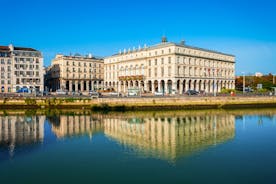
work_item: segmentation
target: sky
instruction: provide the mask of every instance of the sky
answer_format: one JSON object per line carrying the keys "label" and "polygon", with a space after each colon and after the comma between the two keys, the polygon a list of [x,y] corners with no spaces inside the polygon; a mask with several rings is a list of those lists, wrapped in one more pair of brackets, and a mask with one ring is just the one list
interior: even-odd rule
{"label": "sky", "polygon": [[236,56],[236,74],[239,75],[243,72],[247,74],[253,74],[257,72],[276,74],[276,1],[270,0],[168,0],[80,0],[15,0],[11,1],[5,0],[0,0],[2,18],[0,26],[0,45],[7,45],[11,43],[16,46],[31,47],[39,50],[43,53],[45,66],[49,66],[57,53],[68,55],[78,53],[84,55],[91,53],[96,56],[108,56],[116,53],[120,50],[146,45],[150,46],[159,43],[164,35],[172,42],[179,42],[184,39],[187,45],[228,53]]}

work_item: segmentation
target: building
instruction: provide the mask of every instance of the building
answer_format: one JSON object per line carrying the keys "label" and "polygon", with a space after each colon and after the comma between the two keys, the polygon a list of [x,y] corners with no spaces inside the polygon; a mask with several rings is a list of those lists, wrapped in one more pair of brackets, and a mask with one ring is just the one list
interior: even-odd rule
{"label": "building", "polygon": [[51,66],[46,69],[45,81],[45,85],[49,91],[55,91],[59,89],[66,90],[70,92],[74,91],[87,92],[90,90],[100,89],[103,83],[103,59],[97,57],[93,57],[91,54],[87,56],[82,56],[78,55],[72,56],[67,56],[58,54],[52,61]]}
{"label": "building", "polygon": [[41,52],[31,48],[15,47],[12,45],[7,46],[0,46],[1,75],[0,79],[1,81],[1,93],[15,92],[21,88],[27,88],[31,90],[43,90],[44,83],[43,76],[43,58]]}
{"label": "building", "polygon": [[191,89],[199,91],[204,91],[207,93],[220,92],[222,88],[233,89],[235,88],[235,56],[214,51],[188,46],[187,46],[183,40],[180,44],[168,42],[164,36],[161,43],[150,47],[139,48],[137,49],[120,51],[119,53],[104,59],[105,69],[105,73],[104,77],[105,83],[105,87],[110,87],[115,89],[120,92],[127,92],[128,89],[133,88],[137,88],[145,92],[161,92],[169,94],[172,93],[177,93],[182,94],[186,91]]}

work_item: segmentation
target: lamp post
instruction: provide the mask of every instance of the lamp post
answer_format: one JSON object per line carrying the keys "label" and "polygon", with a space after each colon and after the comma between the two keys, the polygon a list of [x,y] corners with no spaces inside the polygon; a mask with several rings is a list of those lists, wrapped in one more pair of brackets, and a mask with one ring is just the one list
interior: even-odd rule
{"label": "lamp post", "polygon": [[216,81],[215,72],[215,68],[213,68],[213,72],[214,82],[213,89],[214,93],[214,97],[216,97]]}
{"label": "lamp post", "polygon": [[245,94],[245,72],[242,72],[243,76],[243,94]]}

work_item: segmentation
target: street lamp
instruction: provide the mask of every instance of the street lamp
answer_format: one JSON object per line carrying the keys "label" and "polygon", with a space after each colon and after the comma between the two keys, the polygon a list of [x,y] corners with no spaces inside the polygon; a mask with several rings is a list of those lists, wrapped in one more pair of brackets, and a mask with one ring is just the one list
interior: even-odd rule
{"label": "street lamp", "polygon": [[243,76],[243,94],[245,94],[245,72],[242,72]]}
{"label": "street lamp", "polygon": [[216,81],[215,72],[215,68],[213,68],[213,72],[214,82],[213,86],[214,98],[216,95]]}

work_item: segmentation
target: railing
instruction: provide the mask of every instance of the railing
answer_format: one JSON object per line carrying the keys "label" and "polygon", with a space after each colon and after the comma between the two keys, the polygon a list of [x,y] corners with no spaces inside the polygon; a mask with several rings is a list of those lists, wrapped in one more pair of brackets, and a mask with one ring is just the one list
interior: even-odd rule
{"label": "railing", "polygon": [[132,76],[120,76],[118,77],[120,81],[124,81],[139,80],[143,80],[144,78],[144,76],[142,75],[136,75]]}

